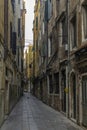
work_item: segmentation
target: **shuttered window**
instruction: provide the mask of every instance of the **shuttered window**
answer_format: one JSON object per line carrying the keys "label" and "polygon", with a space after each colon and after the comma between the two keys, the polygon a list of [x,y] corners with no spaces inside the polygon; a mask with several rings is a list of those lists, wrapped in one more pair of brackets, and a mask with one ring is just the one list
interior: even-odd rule
{"label": "shuttered window", "polygon": [[12,23],[10,21],[10,48],[12,48]]}
{"label": "shuttered window", "polygon": [[18,20],[18,37],[20,37],[20,17]]}
{"label": "shuttered window", "polygon": [[72,48],[76,47],[76,43],[77,39],[76,40],[77,35],[77,31],[76,20],[76,13],[73,18],[71,20],[71,40]]}
{"label": "shuttered window", "polygon": [[15,56],[16,53],[16,32],[13,32],[12,35],[12,51]]}
{"label": "shuttered window", "polygon": [[64,17],[62,21],[62,44],[67,44],[66,42],[67,34],[66,36],[67,32],[66,25],[67,27],[66,22],[66,18]]}
{"label": "shuttered window", "polygon": [[87,39],[87,5],[84,5],[83,8],[83,28],[84,38]]}

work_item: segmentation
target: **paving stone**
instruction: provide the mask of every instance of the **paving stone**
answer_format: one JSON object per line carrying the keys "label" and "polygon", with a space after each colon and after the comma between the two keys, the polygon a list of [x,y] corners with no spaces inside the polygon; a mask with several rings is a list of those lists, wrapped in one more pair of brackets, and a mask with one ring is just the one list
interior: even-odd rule
{"label": "paving stone", "polygon": [[0,130],[83,130],[82,128],[75,124],[65,117],[60,113],[56,111],[50,107],[46,105],[36,98],[31,95],[27,93],[24,94],[24,95],[17,104],[14,108],[13,110],[7,119],[4,123],[2,127],[1,126]]}

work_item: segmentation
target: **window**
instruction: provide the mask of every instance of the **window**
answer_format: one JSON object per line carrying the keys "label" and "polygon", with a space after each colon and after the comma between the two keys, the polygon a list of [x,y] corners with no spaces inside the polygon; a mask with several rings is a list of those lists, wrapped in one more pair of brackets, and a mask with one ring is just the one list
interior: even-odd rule
{"label": "window", "polygon": [[87,39],[87,5],[83,5],[83,31],[84,39]]}
{"label": "window", "polygon": [[44,20],[43,22],[43,26],[42,30],[43,34],[45,33],[45,29]]}
{"label": "window", "polygon": [[41,39],[41,31],[40,29],[39,36],[40,41]]}
{"label": "window", "polygon": [[15,12],[15,0],[11,0],[12,5],[13,13]]}
{"label": "window", "polygon": [[20,37],[20,17],[18,20],[18,37]]}
{"label": "window", "polygon": [[12,52],[15,56],[16,54],[16,38],[17,40],[16,32],[13,32],[12,35]]}
{"label": "window", "polygon": [[18,0],[18,4],[20,4],[20,0]]}
{"label": "window", "polygon": [[48,0],[48,19],[50,19],[51,15],[52,17],[53,11],[52,0]]}
{"label": "window", "polygon": [[6,76],[8,76],[8,69],[7,66],[5,72]]}
{"label": "window", "polygon": [[19,65],[19,47],[18,49],[18,67]]}
{"label": "window", "polygon": [[75,34],[77,34],[76,27],[77,29],[76,24],[76,15],[74,15],[74,16],[71,20],[71,42],[72,48],[76,47],[76,39],[77,35]]}
{"label": "window", "polygon": [[12,23],[10,21],[10,48],[12,48]]}
{"label": "window", "polygon": [[50,57],[52,53],[52,38],[51,36],[48,40],[48,57]]}
{"label": "window", "polygon": [[67,34],[66,30],[67,32],[66,27],[66,18],[64,17],[62,21],[62,44],[68,44],[66,43],[67,35],[65,34]]}
{"label": "window", "polygon": [[48,19],[48,1],[45,1],[45,10],[44,15],[45,13],[44,17],[46,22]]}

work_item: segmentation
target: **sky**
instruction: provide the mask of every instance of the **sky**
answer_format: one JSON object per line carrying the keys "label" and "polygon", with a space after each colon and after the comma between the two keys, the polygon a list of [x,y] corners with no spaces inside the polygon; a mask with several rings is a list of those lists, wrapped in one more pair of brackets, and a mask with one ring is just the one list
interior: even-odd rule
{"label": "sky", "polygon": [[25,44],[29,44],[28,43],[31,39],[33,42],[33,34],[32,30],[33,26],[34,12],[34,7],[35,1],[33,0],[25,0],[26,16],[25,14]]}

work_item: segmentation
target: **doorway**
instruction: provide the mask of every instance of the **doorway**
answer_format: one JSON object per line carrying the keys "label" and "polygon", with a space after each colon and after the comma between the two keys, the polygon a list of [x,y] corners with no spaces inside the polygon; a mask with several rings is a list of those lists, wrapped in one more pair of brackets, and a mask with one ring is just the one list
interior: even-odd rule
{"label": "doorway", "polygon": [[66,86],[66,71],[64,70],[62,70],[62,75],[61,84],[62,90],[61,88],[62,96],[62,111],[66,113],[66,94],[65,90]]}
{"label": "doorway", "polygon": [[76,77],[74,73],[72,73],[71,76],[70,84],[71,90],[71,94],[70,92],[71,96],[71,102],[70,100],[71,104],[71,118],[76,119]]}
{"label": "doorway", "polygon": [[7,80],[5,83],[5,115],[8,115],[9,111],[9,85]]}
{"label": "doorway", "polygon": [[85,76],[83,76],[82,79],[82,121],[83,125],[87,127],[87,75]]}
{"label": "doorway", "polygon": [[43,100],[43,83],[41,79],[40,84],[40,99]]}

